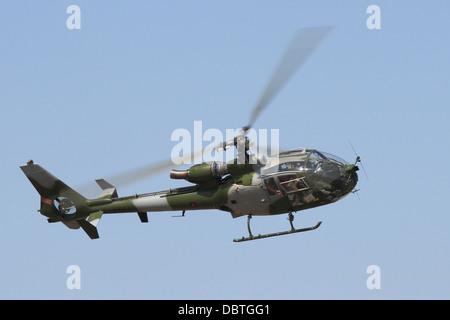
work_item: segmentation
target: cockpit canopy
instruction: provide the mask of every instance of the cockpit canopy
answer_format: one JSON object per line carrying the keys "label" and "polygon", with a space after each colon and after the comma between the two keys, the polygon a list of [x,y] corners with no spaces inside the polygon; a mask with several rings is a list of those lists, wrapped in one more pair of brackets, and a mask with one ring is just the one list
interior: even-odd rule
{"label": "cockpit canopy", "polygon": [[356,186],[357,176],[350,171],[354,166],[349,164],[344,160],[338,157],[325,152],[311,149],[302,148],[290,150],[280,153],[278,157],[273,157],[269,158],[265,166],[261,168],[261,179],[262,177],[269,196],[273,199],[284,195],[288,197],[294,207],[313,202],[324,203],[323,201],[329,201],[334,202],[346,195]]}
{"label": "cockpit canopy", "polygon": [[316,166],[323,164],[335,164],[343,166],[348,164],[346,161],[334,155],[324,152],[316,150],[304,148],[300,148],[281,152],[278,157],[269,158],[268,161],[261,171],[263,176],[285,171],[293,171],[300,172],[310,170],[316,171],[319,168]]}

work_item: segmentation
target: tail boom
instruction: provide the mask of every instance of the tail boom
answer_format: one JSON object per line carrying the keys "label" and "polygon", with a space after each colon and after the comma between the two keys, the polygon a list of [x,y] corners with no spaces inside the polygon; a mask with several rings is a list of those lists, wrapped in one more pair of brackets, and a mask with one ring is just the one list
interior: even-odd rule
{"label": "tail boom", "polygon": [[27,164],[20,167],[26,176],[41,196],[40,206],[40,213],[48,218],[48,222],[61,222],[71,229],[77,229],[82,228],[92,240],[99,237],[97,227],[100,219],[104,214],[121,213],[137,213],[141,222],[148,222],[147,212],[178,211],[205,209],[219,209],[224,202],[226,204],[227,190],[198,192],[198,186],[185,187],[126,197],[118,197],[116,188],[103,179],[96,180],[102,191],[99,198],[93,199],[87,199],[37,164],[30,160]]}

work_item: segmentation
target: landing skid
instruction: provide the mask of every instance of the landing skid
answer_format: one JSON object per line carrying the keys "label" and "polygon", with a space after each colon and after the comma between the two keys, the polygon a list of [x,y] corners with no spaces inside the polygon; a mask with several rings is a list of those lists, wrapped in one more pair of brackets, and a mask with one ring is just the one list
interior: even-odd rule
{"label": "landing skid", "polygon": [[252,217],[250,214],[248,217],[248,224],[247,222],[248,227],[249,235],[248,237],[244,237],[237,239],[233,239],[234,242],[240,242],[254,240],[272,237],[290,234],[309,231],[317,229],[320,225],[321,225],[322,221],[319,221],[315,226],[298,229],[295,229],[292,223],[294,217],[291,212],[290,214],[289,212],[289,217],[288,219],[290,223],[291,227],[291,230],[266,234],[255,236],[252,235],[250,227],[250,220]]}

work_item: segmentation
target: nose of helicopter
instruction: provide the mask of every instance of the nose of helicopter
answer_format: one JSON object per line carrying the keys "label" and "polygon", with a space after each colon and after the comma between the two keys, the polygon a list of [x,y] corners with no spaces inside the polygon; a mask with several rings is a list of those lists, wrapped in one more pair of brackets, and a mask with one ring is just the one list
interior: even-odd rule
{"label": "nose of helicopter", "polygon": [[358,166],[357,166],[353,164],[349,164],[344,166],[344,170],[346,173],[348,177],[347,184],[350,188],[351,187],[350,191],[355,187],[358,181],[358,176],[356,172],[357,171],[359,170]]}

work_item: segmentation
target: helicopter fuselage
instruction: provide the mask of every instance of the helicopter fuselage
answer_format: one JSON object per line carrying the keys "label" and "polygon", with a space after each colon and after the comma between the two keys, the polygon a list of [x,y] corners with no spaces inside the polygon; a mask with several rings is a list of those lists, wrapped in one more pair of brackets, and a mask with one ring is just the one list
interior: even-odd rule
{"label": "helicopter fuselage", "polygon": [[248,216],[249,237],[234,240],[243,241],[255,239],[250,231],[250,218],[254,215],[271,215],[288,213],[292,230],[286,232],[263,235],[258,238],[315,230],[321,223],[309,228],[295,229],[292,224],[293,212],[312,208],[335,202],[343,198],[354,189],[358,180],[356,163],[350,164],[339,158],[320,151],[303,148],[282,152],[277,157],[248,159],[258,161],[246,163],[239,163],[237,158],[228,163],[214,162],[205,162],[192,166],[187,170],[170,172],[173,179],[185,179],[195,185],[126,197],[118,197],[116,188],[102,179],[96,181],[103,191],[100,197],[95,199],[87,199],[31,160],[21,168],[41,196],[40,213],[48,218],[48,222],[61,222],[71,229],[83,228],[92,240],[98,238],[97,226],[103,214],[137,212],[141,222],[148,222],[147,212],[168,211],[179,211],[196,210],[215,209],[230,212],[233,217]]}
{"label": "helicopter fuselage", "polygon": [[335,202],[344,197],[355,188],[358,178],[356,172],[359,168],[336,157],[319,151],[302,148],[287,151],[274,158],[268,158],[264,164],[240,164],[235,160],[229,163],[206,162],[196,165],[185,171],[172,171],[171,177],[177,179],[184,179],[197,184],[192,186],[120,198],[111,198],[109,203],[101,203],[97,206],[90,206],[93,211],[101,210],[105,213],[171,211],[179,211],[209,209],[217,209],[230,212],[233,217],[237,217],[245,215],[264,215],[279,214],[299,211]]}

